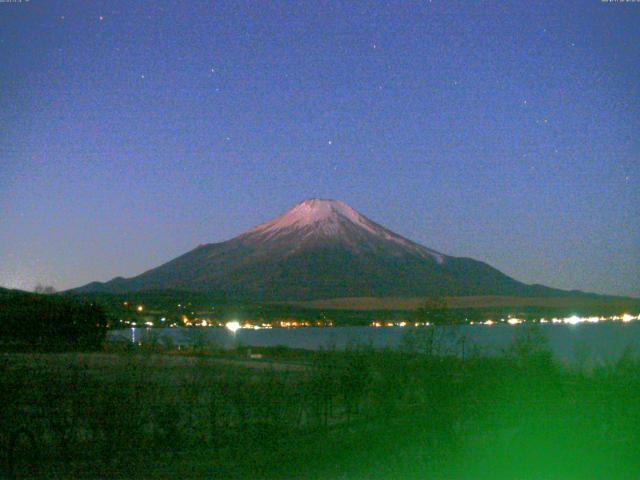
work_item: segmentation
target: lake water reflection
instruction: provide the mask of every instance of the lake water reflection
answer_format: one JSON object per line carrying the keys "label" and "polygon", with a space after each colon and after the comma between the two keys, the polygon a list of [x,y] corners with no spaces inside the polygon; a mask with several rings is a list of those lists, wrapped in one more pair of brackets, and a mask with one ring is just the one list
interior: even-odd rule
{"label": "lake water reflection", "polygon": [[[400,348],[405,336],[416,329],[405,327],[395,327],[379,328],[365,326],[361,327],[311,328],[238,329],[235,333],[225,328],[135,328],[109,331],[109,340],[139,343],[170,341],[174,345],[210,344],[227,349],[240,345],[251,346],[282,346],[315,350],[332,348],[343,349],[351,345],[365,345],[377,348]],[[614,361],[630,348],[640,352],[640,321],[626,323],[612,322],[573,325],[557,324],[543,324],[538,326],[546,338],[552,351],[557,358],[568,361],[586,357],[592,361]],[[498,354],[510,345],[519,331],[528,325],[471,325],[440,327],[439,335],[441,348],[456,354],[475,352],[488,355]]]}

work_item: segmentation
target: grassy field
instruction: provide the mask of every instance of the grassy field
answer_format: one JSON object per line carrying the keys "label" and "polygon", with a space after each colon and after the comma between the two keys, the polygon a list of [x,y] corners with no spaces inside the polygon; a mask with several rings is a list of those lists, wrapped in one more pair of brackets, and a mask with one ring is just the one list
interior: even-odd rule
{"label": "grassy field", "polygon": [[630,354],[615,364],[569,370],[553,361],[538,330],[526,330],[500,358],[452,358],[433,355],[438,338],[425,329],[408,339],[402,352],[361,350],[310,352],[282,349],[262,350],[263,360],[248,360],[243,353],[204,351],[197,353],[157,352],[141,349],[130,352],[77,354],[6,354],[0,357],[0,418],[4,476],[12,478],[123,478],[426,479],[541,479],[636,478],[640,470],[640,361]]}

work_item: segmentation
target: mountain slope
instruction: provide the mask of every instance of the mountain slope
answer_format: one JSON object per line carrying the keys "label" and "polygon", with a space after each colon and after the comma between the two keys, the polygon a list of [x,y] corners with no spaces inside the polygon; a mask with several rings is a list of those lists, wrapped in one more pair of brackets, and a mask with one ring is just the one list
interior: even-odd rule
{"label": "mountain slope", "polygon": [[413,242],[379,225],[340,201],[313,199],[302,202],[273,220],[260,225],[233,239],[219,243],[203,245],[167,263],[129,279],[119,277],[105,283],[94,282],[75,291],[97,291],[118,293],[154,289],[172,289],[210,291],[232,297],[259,300],[308,300],[324,298],[350,297],[504,295],[527,296],[561,295],[566,292],[541,286],[530,286],[517,281],[486,264],[472,259],[448,256]]}

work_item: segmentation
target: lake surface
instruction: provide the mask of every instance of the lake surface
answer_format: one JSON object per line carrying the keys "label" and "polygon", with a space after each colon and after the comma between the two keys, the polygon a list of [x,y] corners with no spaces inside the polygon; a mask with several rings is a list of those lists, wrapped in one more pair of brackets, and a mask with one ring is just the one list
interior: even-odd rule
{"label": "lake surface", "polygon": [[[240,329],[234,333],[225,328],[134,328],[110,331],[108,337],[110,341],[140,342],[145,343],[170,341],[174,345],[207,344],[229,349],[239,345],[272,347],[283,346],[315,350],[332,348],[343,349],[351,345],[365,345],[377,348],[400,348],[406,340],[407,335],[425,333],[428,329],[421,328],[393,327],[380,328],[364,326],[359,327],[311,328]],[[570,362],[581,359],[586,359],[591,362],[616,361],[629,347],[640,353],[640,321],[626,323],[612,322],[573,325],[557,324],[543,324],[538,327],[546,338],[552,351],[557,358]],[[461,355],[476,352],[487,355],[499,354],[513,342],[514,338],[530,326],[498,324],[493,326],[477,325],[439,327],[436,336],[438,349],[443,352]]]}

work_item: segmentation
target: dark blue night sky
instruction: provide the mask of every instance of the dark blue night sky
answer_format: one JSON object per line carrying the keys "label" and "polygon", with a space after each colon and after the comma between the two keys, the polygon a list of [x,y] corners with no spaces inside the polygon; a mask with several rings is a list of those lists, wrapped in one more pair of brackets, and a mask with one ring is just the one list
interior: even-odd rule
{"label": "dark blue night sky", "polygon": [[532,2],[495,1],[345,2],[83,1],[25,0],[0,6],[0,285],[29,289],[39,282],[63,288],[142,272],[201,244],[230,238],[310,197],[339,198],[374,220],[407,237],[444,253],[480,259],[523,281],[614,294],[640,296],[640,3],[606,3],[599,0]]}

